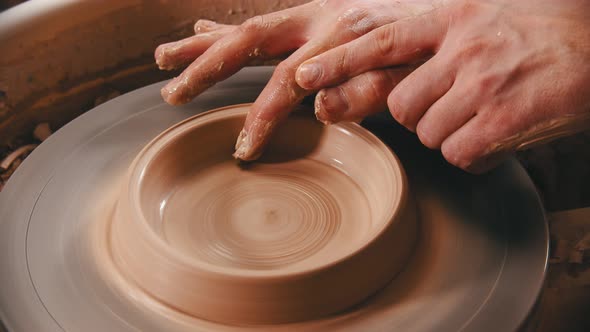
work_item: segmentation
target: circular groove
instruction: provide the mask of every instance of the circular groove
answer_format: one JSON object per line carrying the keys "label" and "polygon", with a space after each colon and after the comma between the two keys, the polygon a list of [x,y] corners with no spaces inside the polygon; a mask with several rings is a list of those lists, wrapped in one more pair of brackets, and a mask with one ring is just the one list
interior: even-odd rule
{"label": "circular groove", "polygon": [[[346,210],[331,193],[298,172],[286,170],[280,173],[267,173],[248,180],[235,183],[224,183],[205,192],[191,209],[198,219],[174,220],[187,225],[174,225],[188,230],[188,234],[192,235],[193,253],[212,264],[253,269],[269,269],[297,262],[316,253],[328,243],[340,228],[342,210]],[[349,193],[359,189],[351,185]],[[367,200],[360,194],[359,200]],[[173,194],[169,201],[175,200]],[[165,211],[164,220],[168,219]],[[175,242],[167,238],[168,242]]]}

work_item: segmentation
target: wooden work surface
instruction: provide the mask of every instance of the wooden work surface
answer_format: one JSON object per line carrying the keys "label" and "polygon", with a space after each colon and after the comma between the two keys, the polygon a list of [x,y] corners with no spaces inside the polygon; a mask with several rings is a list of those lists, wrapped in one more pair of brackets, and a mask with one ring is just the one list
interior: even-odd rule
{"label": "wooden work surface", "polygon": [[551,241],[550,262],[547,277],[546,284],[538,304],[522,332],[586,332],[590,331],[590,207],[553,213],[549,214]]}

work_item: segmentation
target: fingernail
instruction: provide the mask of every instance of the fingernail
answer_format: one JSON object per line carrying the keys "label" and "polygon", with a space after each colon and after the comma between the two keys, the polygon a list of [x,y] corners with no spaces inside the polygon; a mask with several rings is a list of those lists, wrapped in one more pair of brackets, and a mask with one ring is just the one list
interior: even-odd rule
{"label": "fingernail", "polygon": [[317,94],[315,104],[315,110],[316,118],[323,123],[328,124],[339,122],[342,118],[344,114],[350,108],[347,100],[340,88],[323,89]]}
{"label": "fingernail", "polygon": [[296,73],[296,80],[299,85],[303,88],[312,88],[314,83],[321,77],[322,72],[322,68],[319,64],[315,63],[311,63],[307,64],[304,64],[299,67]]}

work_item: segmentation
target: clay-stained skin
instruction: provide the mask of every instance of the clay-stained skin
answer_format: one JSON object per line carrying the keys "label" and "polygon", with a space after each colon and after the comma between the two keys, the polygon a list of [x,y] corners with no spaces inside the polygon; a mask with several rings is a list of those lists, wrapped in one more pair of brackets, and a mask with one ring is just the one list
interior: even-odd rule
{"label": "clay-stained skin", "polygon": [[[362,2],[318,1],[298,8],[253,19],[237,29],[245,34],[259,31],[257,40],[237,39],[225,45],[238,45],[252,56],[252,47],[266,54],[265,46],[294,53],[277,68],[277,72],[261,95],[244,125],[245,134],[252,139],[236,156],[249,161],[258,157],[273,131],[263,131],[264,126],[251,126],[255,119],[274,120],[283,118],[301,98],[314,91],[339,87],[355,77],[370,77],[363,90],[365,95],[389,93],[387,97],[370,98],[370,106],[376,112],[383,110],[383,101],[387,100],[387,106],[396,120],[418,135],[423,144],[432,149],[440,149],[449,162],[465,170],[478,173],[497,165],[487,161],[492,155],[509,153],[519,146],[528,146],[527,137],[537,130],[564,116],[588,112],[588,99],[583,87],[589,83],[590,71],[585,61],[590,53],[590,33],[582,13],[587,11],[587,2],[576,0],[558,2],[529,0],[517,2],[501,1],[473,2],[464,0],[424,2],[383,2],[375,0]],[[389,70],[396,66],[409,66],[427,61],[406,78],[385,85],[368,72]],[[344,110],[329,117],[325,109],[316,113],[320,122],[329,123],[345,119]],[[267,22],[281,21],[274,29],[286,31],[281,36],[265,33]],[[173,92],[167,95],[170,103],[187,100],[187,94]],[[318,93],[317,105],[325,104],[329,93]],[[293,39],[290,43],[281,38],[288,31]],[[216,56],[232,58],[233,54],[220,52]],[[357,119],[370,114],[357,110]],[[560,130],[562,136],[576,131]],[[548,140],[544,138],[532,138],[535,142]],[[307,20],[321,15],[321,20]],[[205,76],[212,81],[222,79]],[[187,89],[189,94],[200,91]],[[304,8],[316,8],[306,13]],[[197,80],[204,80],[195,72]],[[217,43],[226,43],[225,37]]]}
{"label": "clay-stained skin", "polygon": [[326,125],[329,125],[333,123],[330,119],[325,119],[323,114],[326,112],[322,112],[323,106],[322,106],[325,102],[327,98],[325,90],[321,90],[323,91],[318,92],[314,102],[314,113],[317,119],[321,122]]}
{"label": "clay-stained skin", "polygon": [[587,130],[590,128],[590,112],[587,114],[573,114],[554,119],[549,120],[536,125],[523,132],[516,134],[501,141],[493,144],[489,147],[485,154],[488,155],[504,151],[523,150],[548,142],[557,138]]}
{"label": "clay-stained skin", "polygon": [[161,70],[171,70],[179,68],[193,61],[196,54],[200,53],[204,49],[209,47],[228,31],[232,31],[230,27],[225,29],[219,29],[214,31],[202,32],[198,34],[176,42],[161,45],[156,49],[155,56],[156,63]]}
{"label": "clay-stained skin", "polygon": [[[233,155],[235,159],[246,160],[253,160],[258,158],[262,152],[262,147],[263,139],[272,133],[273,130],[276,125],[276,121],[268,121],[257,119],[252,124],[253,129],[250,130],[250,133],[244,129],[241,130],[235,145],[236,150]],[[258,154],[252,155],[250,151],[259,151]],[[257,134],[250,134],[255,133]]]}
{"label": "clay-stained skin", "polygon": [[[268,126],[254,122],[263,121],[282,121],[303,98],[313,92],[302,89],[295,81],[295,71],[300,64],[313,56],[354,39],[382,25],[408,16],[417,15],[433,8],[429,1],[393,2],[388,0],[362,1],[346,1],[322,0],[309,3],[292,9],[252,18],[202,52],[185,72],[161,91],[164,99],[171,104],[180,104],[186,102],[201,92],[213,82],[219,81],[256,59],[266,59],[278,57],[293,53],[277,67],[277,71],[260,96],[244,124],[244,133],[239,138],[236,145],[239,150],[233,155],[240,159],[251,160],[259,157],[273,132],[274,124]],[[225,69],[213,74],[214,62],[221,60],[225,62]],[[381,110],[381,102],[376,102],[366,107]]]}
{"label": "clay-stained skin", "polygon": [[[478,173],[488,170],[502,161],[501,155],[564,135],[570,135],[589,127],[586,121],[579,121],[590,113],[590,99],[585,90],[590,82],[590,67],[587,60],[590,55],[590,29],[586,21],[590,7],[587,1],[574,0],[568,1],[468,1],[456,0],[440,4],[432,11],[382,26],[367,33],[354,40],[316,56],[302,64],[297,71],[297,83],[309,90],[328,89],[367,73],[423,60],[426,55],[428,60],[390,90],[387,99],[388,108],[397,121],[417,134],[423,144],[432,149],[441,149],[444,156],[451,164],[468,171]],[[579,116],[569,127],[567,118],[574,119]]]}

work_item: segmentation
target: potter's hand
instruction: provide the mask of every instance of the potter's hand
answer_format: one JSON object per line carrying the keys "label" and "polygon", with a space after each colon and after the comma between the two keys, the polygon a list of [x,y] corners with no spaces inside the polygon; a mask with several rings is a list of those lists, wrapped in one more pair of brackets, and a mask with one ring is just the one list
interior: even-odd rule
{"label": "potter's hand", "polygon": [[422,143],[431,148],[441,148],[444,156],[452,164],[472,172],[481,172],[497,164],[506,153],[566,134],[590,128],[590,1],[583,0],[545,1],[536,0],[516,1],[458,1],[450,1],[436,9],[420,16],[403,19],[376,29],[355,40],[328,51],[307,61],[299,67],[296,75],[298,84],[309,91],[336,85],[348,79],[376,69],[412,62],[427,55],[433,55],[430,59],[397,85],[388,96],[387,103],[394,118],[412,131],[416,131]]}
{"label": "potter's hand", "polygon": [[[355,39],[380,26],[408,16],[418,15],[433,8],[429,0],[394,1],[390,0],[358,0],[354,1],[318,0],[304,5],[266,15],[255,17],[238,26],[219,25],[209,21],[198,21],[195,27],[196,35],[178,42],[161,45],[156,51],[156,60],[162,70],[178,67],[194,60],[184,72],[163,88],[162,95],[169,104],[179,104],[186,103],[212,85],[230,76],[253,61],[277,58],[293,53],[278,65],[271,79],[254,104],[246,120],[245,125],[236,145],[236,157],[245,160],[255,159],[259,155],[275,126],[307,95],[313,92],[301,88],[295,81],[295,73],[299,65],[310,58],[334,47]],[[371,70],[336,87],[322,91],[318,99],[318,117],[326,122],[357,119],[386,108],[386,96],[397,83],[410,72],[408,68]],[[341,96],[346,96],[345,106]]]}

